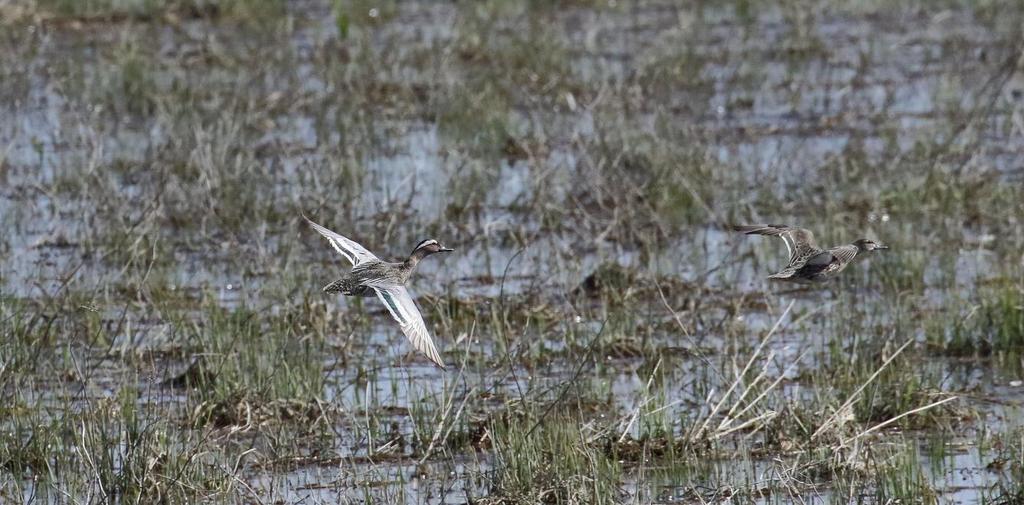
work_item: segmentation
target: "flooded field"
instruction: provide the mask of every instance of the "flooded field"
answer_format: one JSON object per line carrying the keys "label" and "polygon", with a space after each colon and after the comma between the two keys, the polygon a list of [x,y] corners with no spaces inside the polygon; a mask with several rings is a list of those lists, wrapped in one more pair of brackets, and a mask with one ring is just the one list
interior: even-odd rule
{"label": "flooded field", "polygon": [[[0,446],[0,503],[398,503],[407,504],[800,503],[1022,503],[1024,487],[1024,3],[995,1],[674,2],[605,0],[444,2],[339,0],[0,0]],[[332,296],[320,290],[350,267],[302,218],[303,213],[387,258],[402,258],[422,239],[434,236],[457,251],[425,260],[410,285],[449,370],[443,371],[414,351],[379,300]],[[786,264],[782,240],[731,232],[729,223],[803,225],[828,247],[870,237],[891,246],[823,286],[803,289],[765,279]]]}

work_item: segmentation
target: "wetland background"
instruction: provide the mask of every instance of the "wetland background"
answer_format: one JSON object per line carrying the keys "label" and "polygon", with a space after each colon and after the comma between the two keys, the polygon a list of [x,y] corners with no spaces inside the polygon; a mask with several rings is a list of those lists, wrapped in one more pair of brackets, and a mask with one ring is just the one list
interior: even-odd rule
{"label": "wetland background", "polygon": [[[1024,3],[1007,1],[567,1],[0,0],[0,501],[16,503],[716,503],[1020,503],[1024,498],[1024,375],[1024,52]],[[419,240],[434,235],[458,252],[425,264],[411,287],[450,368],[445,374],[414,353],[379,303],[326,297],[319,289],[349,267],[318,235],[302,225],[300,212],[386,256],[401,257]],[[725,232],[730,222],[781,222],[810,228],[828,246],[868,236],[892,246],[823,288],[793,294],[763,279],[785,261],[782,241]]]}

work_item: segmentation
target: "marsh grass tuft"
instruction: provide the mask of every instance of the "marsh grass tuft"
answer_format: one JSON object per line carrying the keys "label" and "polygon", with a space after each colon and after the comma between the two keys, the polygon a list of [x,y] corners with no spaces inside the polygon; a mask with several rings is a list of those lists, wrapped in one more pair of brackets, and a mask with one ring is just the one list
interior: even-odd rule
{"label": "marsh grass tuft", "polygon": [[81,405],[65,416],[50,417],[45,410],[27,410],[5,414],[0,456],[0,466],[16,476],[37,476],[29,480],[18,479],[9,483],[24,496],[35,496],[38,500],[60,499],[66,496],[99,496],[105,500],[150,501],[187,501],[228,491],[233,485],[222,469],[226,461],[204,450],[204,441],[201,436],[193,438],[167,420],[149,418],[138,406],[138,390],[126,386],[113,395]]}
{"label": "marsh grass tuft", "polygon": [[184,15],[191,17],[225,17],[244,21],[267,20],[285,13],[285,3],[281,0],[221,0],[214,2],[199,0],[80,0],[32,0],[33,7],[39,13],[63,19],[67,19],[98,22],[103,21],[109,22],[130,19],[145,21],[154,21],[162,17],[174,17]]}
{"label": "marsh grass tuft", "polygon": [[191,419],[196,426],[211,424],[215,426],[245,425],[267,419],[304,420],[314,423],[322,418],[319,400],[323,394],[324,369],[318,357],[320,343],[305,338],[295,321],[287,316],[262,318],[259,312],[242,308],[230,310],[209,306],[202,325],[196,323],[184,337],[201,361],[191,364],[199,371],[186,375],[181,382],[190,392],[189,399],[193,405]]}
{"label": "marsh grass tuft", "polygon": [[929,325],[928,334],[929,342],[940,354],[957,357],[992,358],[1002,366],[1015,371],[1022,366],[1021,359],[1024,354],[1024,296],[1019,285],[1011,282],[1002,282],[997,285],[986,288],[979,293],[980,303],[971,305],[966,312],[935,320]]}
{"label": "marsh grass tuft", "polygon": [[581,418],[558,414],[551,417],[533,433],[523,430],[520,423],[495,422],[489,429],[493,437],[495,459],[498,464],[492,479],[493,489],[487,503],[543,503],[556,504],[579,503],[608,504],[619,503],[621,493],[618,483],[621,479],[622,467],[587,439],[592,435],[586,429],[587,423]]}

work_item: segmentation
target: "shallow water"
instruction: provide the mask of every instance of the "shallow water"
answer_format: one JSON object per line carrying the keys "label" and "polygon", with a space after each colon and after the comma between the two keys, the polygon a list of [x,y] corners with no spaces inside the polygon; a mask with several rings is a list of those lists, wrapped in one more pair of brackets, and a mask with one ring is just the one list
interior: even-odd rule
{"label": "shallow water", "polygon": [[[379,83],[439,89],[446,82],[468,83],[472,70],[452,63],[474,6],[412,2],[373,26],[371,35],[341,41],[328,5],[307,1],[291,10],[297,25],[285,42],[293,67],[252,71],[252,89],[266,91],[268,114],[240,125],[198,124],[189,139],[161,114],[133,114],[129,105],[73,89],[80,78],[91,92],[104,87],[116,41],[150,36],[160,58],[150,70],[154,88],[167,93],[184,84],[212,90],[211,107],[228,107],[233,68],[248,45],[265,45],[202,19],[171,26],[123,25],[117,37],[100,26],[26,34],[4,49],[6,60],[28,59],[22,87],[11,86],[0,121],[0,222],[8,231],[0,242],[0,287],[5,297],[42,299],[69,285],[84,292],[105,291],[98,309],[107,323],[120,318],[119,296],[106,290],[125,279],[125,266],[106,259],[95,237],[141,218],[157,183],[143,175],[147,169],[163,170],[163,151],[187,150],[185,158],[273,167],[251,185],[271,207],[300,206],[322,223],[365,242],[383,256],[398,257],[429,232],[459,251],[424,263],[413,288],[417,294],[454,297],[480,309],[503,297],[542,295],[559,315],[561,328],[577,325],[596,333],[601,310],[574,306],[568,294],[602,265],[615,264],[644,274],[639,283],[671,280],[706,290],[695,295],[707,317],[695,335],[682,337],[677,328],[652,332],[651,345],[713,355],[756,344],[791,300],[795,307],[787,325],[766,349],[771,373],[796,381],[825,354],[826,315],[857,297],[835,288],[790,296],[762,279],[782,262],[781,245],[767,238],[734,236],[720,225],[741,216],[767,221],[790,215],[784,204],[789,188],[803,183],[820,185],[822,205],[847,198],[847,189],[818,175],[855,157],[878,167],[893,159],[889,177],[899,178],[899,159],[926,159],[918,151],[930,143],[954,145],[964,171],[989,171],[1011,184],[1021,178],[1024,100],[1013,92],[1020,80],[997,63],[1012,56],[1004,24],[975,18],[971,9],[869,13],[814,8],[805,19],[791,20],[782,9],[764,8],[748,19],[731,7],[682,8],[653,2],[608,9],[566,8],[549,12],[570,78],[598,85],[561,96],[556,104],[515,105],[507,113],[509,135],[547,141],[530,160],[483,156],[463,147],[431,115],[384,104],[372,120],[352,118],[345,94],[321,66],[324,51],[367,51],[380,56]],[[328,354],[323,400],[348,413],[390,405],[400,413],[378,416],[407,433],[415,428],[407,410],[421,399],[477,388],[512,397],[524,391],[553,390],[572,377],[574,363],[557,358],[542,369],[502,365],[494,335],[438,335],[442,347],[482,354],[495,369],[472,365],[460,382],[412,355],[401,334],[374,300],[359,304],[320,298],[319,288],[348,268],[319,237],[286,218],[235,234],[217,229],[217,210],[197,204],[186,217],[191,230],[163,218],[150,232],[172,253],[148,282],[222,307],[279,310],[302,293],[329,305],[332,317],[372,312],[368,334],[356,336],[358,354],[346,360]],[[692,155],[736,176],[731,197],[710,203],[706,225],[677,229],[656,248],[615,240],[615,221],[579,198],[589,187],[587,150],[613,120],[616,129],[669,136],[694,146]],[[337,464],[250,472],[247,483],[265,498],[318,502],[362,499],[367,489],[378,499],[411,503],[466,503],[468,494],[487,494],[488,454],[461,455],[454,466],[445,461],[348,464],[346,459],[374,457],[368,442],[349,433],[332,448]],[[925,268],[919,310],[943,310],[1001,274],[1006,258],[989,247],[993,237],[984,224],[960,223],[963,244],[942,253],[953,262],[953,290],[936,268]],[[948,392],[971,392],[966,402],[986,414],[979,424],[996,432],[1011,429],[1024,397],[1011,372],[995,372],[983,364],[939,359],[930,363]],[[920,463],[942,502],[975,503],[1000,477],[969,439],[938,463],[921,450]],[[617,417],[643,406],[649,363],[638,357],[607,355],[586,379],[594,390],[607,392]],[[726,388],[728,379],[706,373],[707,357],[686,356],[665,364],[661,401],[677,414],[703,404],[707,391]],[[137,306],[128,311],[134,323],[112,337],[114,348],[146,353],[180,344],[168,322]],[[644,482],[630,476],[625,492],[667,503],[692,502],[699,482]],[[356,194],[346,216],[321,215],[302,186],[352,170],[327,196],[342,199]],[[861,203],[875,237],[898,235],[917,224],[870,201]],[[778,468],[759,459],[741,468],[728,461],[715,462],[721,485],[746,486]],[[203,137],[231,137],[216,129],[256,130],[252,159],[202,144]],[[140,392],[164,402],[186,403],[186,394],[160,386],[172,367],[162,363],[138,379]],[[89,391],[114,392],[129,366],[115,362],[90,367]],[[568,345],[560,332],[547,332],[515,349],[560,352]],[[873,325],[894,325],[901,314],[877,309],[889,302],[867,299],[850,310],[872,312]],[[1002,86],[984,119],[961,132],[954,124],[985,103],[995,87]],[[671,83],[638,97],[613,87],[637,78]],[[746,190],[764,187],[783,205],[761,215]],[[110,187],[123,199],[114,219],[93,187]],[[582,209],[583,217],[555,212],[556,227],[531,204],[539,199],[550,209]],[[641,305],[650,317],[672,321],[661,300],[653,297]],[[736,316],[725,308],[736,297],[756,301],[761,307]],[[860,264],[847,272],[869,294],[874,275]],[[498,20],[497,32],[521,30],[520,22]],[[288,273],[311,264],[317,278]],[[727,336],[726,323],[743,326],[741,337]],[[826,229],[821,239],[850,240]],[[432,223],[428,232],[400,222]],[[813,394],[794,384],[784,394]],[[106,349],[87,349],[100,364]],[[827,486],[813,501],[831,500]],[[25,398],[46,405],[43,393]],[[301,105],[275,107],[294,98]],[[626,431],[639,438],[640,425]]]}

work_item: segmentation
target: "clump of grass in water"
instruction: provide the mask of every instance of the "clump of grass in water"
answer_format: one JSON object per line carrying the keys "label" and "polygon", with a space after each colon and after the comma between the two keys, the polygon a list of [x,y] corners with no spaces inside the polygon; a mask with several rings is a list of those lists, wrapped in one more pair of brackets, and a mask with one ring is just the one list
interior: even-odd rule
{"label": "clump of grass in water", "polygon": [[558,33],[562,29],[545,18],[533,15],[525,4],[512,2],[482,2],[462,11],[452,48],[458,58],[452,72],[465,73],[471,79],[445,93],[433,109],[443,135],[453,140],[461,149],[488,159],[494,159],[504,154],[518,153],[520,144],[543,143],[530,138],[539,132],[530,126],[533,121],[516,121],[520,116],[517,111],[543,103],[553,105],[564,103],[565,94],[576,87],[572,75],[568,50]]}
{"label": "clump of grass in water", "polygon": [[500,153],[513,129],[511,122],[511,105],[509,97],[493,83],[486,82],[473,89],[466,88],[453,92],[447,99],[443,99],[438,110],[438,124],[442,135],[471,153],[488,155],[495,159]]}
{"label": "clump of grass in water", "polygon": [[929,328],[929,342],[944,355],[967,357],[994,357],[1001,363],[1007,365],[1020,366],[1020,360],[1024,355],[1024,293],[1020,286],[1008,283],[983,293],[980,305],[970,311],[966,316],[943,320]]}
{"label": "clump of grass in water", "polygon": [[[837,350],[835,346],[829,364],[821,369],[822,374],[815,382],[828,385],[837,398],[851,400],[846,406],[853,419],[860,427],[887,422],[909,411],[923,407],[941,398],[941,378],[932,374],[922,373],[921,364],[904,353],[909,343],[897,348],[889,343],[868,340],[855,342],[851,350]],[[928,409],[917,415],[900,418],[900,425],[920,428],[938,425],[950,414],[949,407],[939,409]]]}
{"label": "clump of grass in water", "polygon": [[[0,296],[0,319],[3,323],[0,328],[0,392],[9,391],[8,386],[14,386],[9,390],[18,390],[17,384],[39,367],[39,353],[35,350],[52,345],[54,318],[47,318],[40,312],[32,312],[25,302],[17,299]],[[6,395],[0,395],[0,398],[6,399]]]}
{"label": "clump of grass in water", "polygon": [[365,27],[372,27],[393,18],[398,10],[395,0],[374,1],[370,0],[333,0],[332,7],[336,27],[341,39],[346,39],[349,35],[353,28],[358,29]]}
{"label": "clump of grass in water", "polygon": [[35,0],[35,4],[38,9],[62,16],[73,17],[90,17],[120,15],[151,15],[164,3],[157,0]]}
{"label": "clump of grass in water", "polygon": [[[230,458],[208,448],[199,440],[180,430],[172,421],[147,419],[136,405],[138,392],[128,387],[113,397],[96,401],[89,409],[53,418],[42,410],[30,410],[31,414],[9,418],[0,437],[0,465],[16,477],[11,484],[33,494],[43,502],[68,496],[102,496],[107,500],[133,503],[165,500],[170,503],[187,502],[225,490],[230,484],[229,476],[218,468],[230,468]],[[66,413],[77,409],[67,404]]]}
{"label": "clump of grass in water", "polygon": [[994,453],[991,461],[984,457],[983,461],[988,461],[985,467],[988,471],[995,473],[999,478],[998,484],[993,486],[994,496],[992,503],[1003,505],[1024,503],[1024,431],[1020,427],[996,434],[985,442],[991,445],[990,450]]}
{"label": "clump of grass in water", "polygon": [[564,415],[557,415],[549,418],[531,434],[530,424],[519,421],[496,421],[491,427],[496,465],[492,479],[492,494],[487,503],[539,503],[556,504],[579,503],[604,504],[618,503],[621,497],[620,485],[622,474],[621,466],[593,444],[588,443],[583,420]]}
{"label": "clump of grass in water", "polygon": [[900,439],[885,445],[876,445],[864,448],[854,460],[827,469],[827,478],[831,476],[831,485],[835,497],[859,497],[849,503],[937,503],[936,491],[929,486],[927,472],[922,468],[917,440]]}
{"label": "clump of grass in water", "polygon": [[70,18],[114,18],[126,16],[151,19],[169,12],[186,12],[210,15],[224,15],[243,20],[264,20],[284,13],[285,0],[222,0],[215,2],[198,0],[34,0],[36,9],[53,15]]}
{"label": "clump of grass in water", "polygon": [[252,420],[253,413],[298,421],[319,419],[320,412],[318,399],[322,397],[324,376],[319,349],[299,333],[299,325],[289,317],[260,317],[260,313],[241,308],[231,311],[217,307],[207,307],[204,311],[203,324],[191,327],[189,339],[203,356],[182,379],[183,385],[191,390],[190,401],[195,405],[191,415],[193,424],[223,426],[244,424]]}
{"label": "clump of grass in water", "polygon": [[614,227],[599,231],[603,236],[624,243],[649,243],[655,239],[678,236],[676,230],[681,225],[706,222],[709,218],[719,219],[712,205],[717,199],[729,199],[728,188],[736,188],[736,170],[725,170],[705,157],[701,151],[688,147],[680,147],[675,139],[668,140],[670,136],[686,132],[662,131],[636,134],[636,128],[618,112],[612,110],[599,113],[607,116],[607,123],[599,123],[596,139],[585,145],[588,155],[583,159],[598,160],[592,165],[585,163],[578,170],[578,188],[574,193],[592,211],[612,215]]}
{"label": "clump of grass in water", "polygon": [[[887,291],[891,293],[920,293],[924,291],[926,275],[931,257],[923,251],[914,251],[900,250],[898,245],[890,245],[895,254],[891,254],[887,251],[869,258],[863,262],[870,261],[870,266],[866,268],[870,276]],[[933,255],[936,251],[927,251]],[[949,256],[943,255],[942,260]],[[846,277],[854,279],[853,275]]]}
{"label": "clump of grass in water", "polygon": [[877,503],[933,503],[937,501],[937,496],[934,490],[928,485],[925,471],[921,468],[919,455],[916,444],[912,442],[900,445],[896,454],[889,457],[885,457],[881,455],[873,457],[869,464],[869,469],[875,476],[874,486]]}
{"label": "clump of grass in water", "polygon": [[983,302],[978,320],[978,327],[984,339],[989,342],[992,349],[996,352],[1004,355],[1017,357],[1024,354],[1024,293],[1020,286],[1006,285]]}

